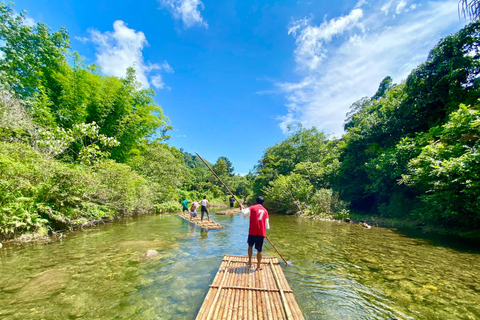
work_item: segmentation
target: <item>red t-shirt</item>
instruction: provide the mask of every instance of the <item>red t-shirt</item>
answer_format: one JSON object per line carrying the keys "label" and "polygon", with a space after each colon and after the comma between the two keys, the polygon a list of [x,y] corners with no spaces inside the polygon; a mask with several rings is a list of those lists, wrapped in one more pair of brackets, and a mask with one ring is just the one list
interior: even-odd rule
{"label": "red t-shirt", "polygon": [[264,237],[266,237],[266,225],[265,221],[269,218],[268,213],[268,212],[262,205],[258,204],[250,207],[249,206],[250,212],[250,220],[249,235],[260,235]]}

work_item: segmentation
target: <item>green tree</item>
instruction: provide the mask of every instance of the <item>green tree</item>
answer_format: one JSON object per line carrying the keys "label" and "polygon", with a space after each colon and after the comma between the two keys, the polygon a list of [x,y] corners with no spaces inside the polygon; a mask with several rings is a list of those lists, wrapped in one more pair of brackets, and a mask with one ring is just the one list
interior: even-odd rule
{"label": "green tree", "polygon": [[372,98],[372,99],[377,100],[383,97],[384,97],[385,93],[392,87],[393,83],[393,81],[391,77],[390,76],[386,76],[381,82],[377,91]]}
{"label": "green tree", "polygon": [[408,170],[403,176],[403,181],[408,185],[416,188],[420,193],[420,197],[424,204],[417,212],[431,217],[438,218],[445,222],[474,227],[480,227],[480,209],[479,205],[480,193],[480,155],[478,151],[480,146],[480,108],[477,104],[473,109],[461,104],[459,109],[451,114],[448,121],[443,126],[431,128],[428,137],[428,143],[421,150],[420,154],[408,162]]}
{"label": "green tree", "polygon": [[130,159],[129,163],[133,168],[151,181],[156,183],[159,187],[158,192],[158,198],[161,200],[167,200],[171,198],[175,190],[183,186],[190,177],[190,170],[184,165],[182,153],[177,149],[161,142],[156,140],[147,143],[142,148],[141,154]]}
{"label": "green tree", "polygon": [[2,55],[0,59],[0,69],[3,73],[3,81],[9,84],[16,94],[23,98],[32,97],[39,92],[39,84],[46,78],[47,78],[65,62],[65,54],[69,47],[69,35],[65,28],[62,28],[58,31],[52,33],[50,28],[45,24],[41,22],[32,27],[25,25],[25,11],[17,15],[12,8],[4,3],[0,3],[0,38],[4,43],[0,48]]}
{"label": "green tree", "polygon": [[227,157],[223,156],[218,158],[216,162],[212,167],[216,174],[220,176],[231,176],[233,175],[234,167],[233,168],[232,163]]}
{"label": "green tree", "polygon": [[336,146],[330,142],[326,134],[317,130],[316,128],[307,129],[299,127],[294,133],[279,143],[267,149],[256,167],[257,175],[254,184],[254,192],[260,195],[263,187],[267,186],[269,182],[274,180],[280,175],[288,175],[296,168],[297,164],[308,161],[313,162],[321,162],[327,165],[336,158],[331,154],[336,152]]}

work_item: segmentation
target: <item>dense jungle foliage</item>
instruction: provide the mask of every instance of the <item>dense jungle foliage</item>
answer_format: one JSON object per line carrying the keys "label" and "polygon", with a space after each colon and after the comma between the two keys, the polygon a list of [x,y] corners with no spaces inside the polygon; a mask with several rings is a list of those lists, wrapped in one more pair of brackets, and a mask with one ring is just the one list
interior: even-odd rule
{"label": "dense jungle foliage", "polygon": [[[26,232],[45,234],[51,231],[75,228],[118,216],[154,212],[170,212],[178,210],[181,199],[197,200],[205,195],[215,203],[225,202],[229,195],[197,156],[167,144],[170,122],[154,100],[154,90],[140,88],[133,68],[128,69],[124,78],[103,75],[98,65],[85,65],[78,53],[70,51],[68,31],[63,28],[55,32],[41,22],[33,26],[24,25],[25,15],[15,13],[10,5],[0,4],[0,235],[5,239]],[[211,166],[236,195],[252,198],[260,193],[266,197],[268,208],[278,212],[329,217],[347,217],[349,212],[401,219],[409,218],[436,221],[448,226],[480,228],[480,159],[478,151],[480,134],[479,47],[479,22],[474,22],[456,33],[442,39],[431,51],[426,61],[412,71],[405,81],[395,85],[390,76],[385,77],[372,97],[361,98],[351,106],[344,124],[345,134],[339,138],[329,136],[315,128],[295,127],[286,139],[268,148],[252,172],[243,177],[234,174],[233,164],[225,157],[218,158]]]}
{"label": "dense jungle foliage", "polygon": [[[45,234],[51,231],[77,228],[117,216],[155,212],[170,212],[179,210],[181,199],[198,200],[205,195],[213,202],[227,203],[226,191],[220,187],[203,163],[197,157],[167,145],[169,121],[154,100],[154,90],[140,88],[133,68],[128,69],[124,78],[103,75],[97,65],[85,65],[78,53],[70,51],[68,31],[63,28],[55,32],[41,22],[31,27],[25,24],[25,13],[17,14],[10,5],[0,4],[0,238],[10,238],[26,232]],[[238,195],[249,195],[251,180],[233,174],[233,164],[225,157],[220,157],[213,166]]]}
{"label": "dense jungle foliage", "polygon": [[473,228],[480,228],[480,157],[479,153],[480,137],[479,74],[480,70],[479,49],[479,22],[474,22],[455,34],[443,38],[431,51],[426,61],[412,71],[405,82],[393,85],[391,77],[386,77],[380,84],[378,91],[370,98],[364,97],[352,105],[344,123],[345,133],[340,139],[329,138],[314,128],[308,129],[300,127],[283,141],[266,150],[256,169],[254,188],[256,193],[264,192],[271,206],[280,211],[310,214],[328,214],[347,215],[349,210],[366,214],[375,214],[383,217],[424,219],[436,221],[449,226]]}

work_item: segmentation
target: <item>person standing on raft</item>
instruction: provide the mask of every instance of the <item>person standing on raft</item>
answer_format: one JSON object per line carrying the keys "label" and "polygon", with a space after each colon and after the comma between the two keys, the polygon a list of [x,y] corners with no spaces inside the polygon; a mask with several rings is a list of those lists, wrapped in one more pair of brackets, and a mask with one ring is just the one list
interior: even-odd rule
{"label": "person standing on raft", "polygon": [[207,215],[208,220],[210,220],[208,208],[208,200],[206,200],[206,196],[204,196],[200,203],[201,203],[201,221],[203,221],[204,213],[208,214]]}
{"label": "person standing on raft", "polygon": [[269,218],[268,211],[263,207],[264,199],[261,195],[256,200],[257,204],[245,209],[241,208],[243,216],[247,216],[250,215],[250,219],[249,232],[247,241],[248,245],[248,254],[249,258],[248,265],[251,266],[251,262],[253,253],[253,245],[257,251],[257,270],[261,270],[262,249],[264,240],[266,236],[266,229],[270,229],[269,222]]}
{"label": "person standing on raft", "polygon": [[188,205],[189,201],[184,198],[182,202],[181,201],[183,212],[184,214],[186,210],[188,213]]}
{"label": "person standing on raft", "polygon": [[234,207],[235,199],[233,196],[231,196],[230,201],[230,208],[233,208]]}

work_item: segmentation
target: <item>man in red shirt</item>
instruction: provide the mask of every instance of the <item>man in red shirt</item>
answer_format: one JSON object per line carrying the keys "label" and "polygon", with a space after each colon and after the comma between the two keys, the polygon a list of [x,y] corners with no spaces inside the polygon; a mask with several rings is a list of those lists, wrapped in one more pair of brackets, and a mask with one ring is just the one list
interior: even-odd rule
{"label": "man in red shirt", "polygon": [[247,241],[248,245],[248,252],[249,260],[248,264],[251,265],[251,261],[253,252],[253,245],[257,251],[257,270],[262,270],[261,265],[263,241],[266,236],[266,229],[270,229],[268,211],[263,207],[264,199],[261,195],[256,200],[257,204],[250,207],[244,210],[242,205],[242,212],[244,216],[250,215],[250,220],[249,233]]}

